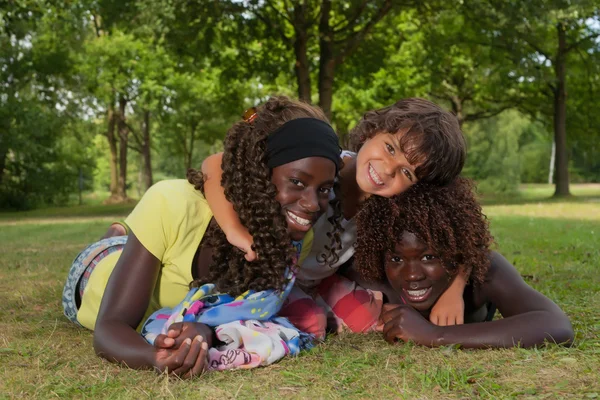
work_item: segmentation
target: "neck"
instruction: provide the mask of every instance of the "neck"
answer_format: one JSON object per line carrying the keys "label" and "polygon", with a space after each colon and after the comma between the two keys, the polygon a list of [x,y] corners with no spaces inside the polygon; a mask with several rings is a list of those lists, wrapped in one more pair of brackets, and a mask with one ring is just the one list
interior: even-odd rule
{"label": "neck", "polygon": [[348,158],[344,160],[344,166],[340,172],[340,181],[341,199],[343,212],[345,219],[350,219],[354,217],[359,210],[362,204],[370,195],[362,191],[359,186],[356,179],[356,158]]}

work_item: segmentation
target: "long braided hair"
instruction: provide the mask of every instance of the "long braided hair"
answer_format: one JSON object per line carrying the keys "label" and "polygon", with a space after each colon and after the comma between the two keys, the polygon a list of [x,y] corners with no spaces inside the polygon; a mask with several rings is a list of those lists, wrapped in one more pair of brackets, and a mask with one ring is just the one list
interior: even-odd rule
{"label": "long braided hair", "polygon": [[[314,118],[329,122],[321,110],[310,105],[281,96],[269,99],[264,105],[257,108],[255,118],[250,122],[242,121],[237,123],[229,130],[225,140],[222,167],[223,171],[221,184],[224,189],[227,200],[231,202],[242,223],[253,237],[254,245],[259,260],[251,262],[246,261],[242,253],[229,244],[224,233],[216,224],[210,225],[202,242],[213,248],[213,258],[207,277],[194,280],[190,285],[196,287],[208,282],[215,283],[218,290],[236,296],[250,289],[257,291],[269,289],[279,289],[285,284],[285,269],[293,264],[296,253],[287,231],[287,224],[280,205],[275,198],[277,194],[276,186],[271,182],[271,170],[267,167],[267,137],[285,123],[298,118]],[[201,171],[190,169],[187,175],[188,180],[198,190],[204,192],[204,181]],[[335,221],[333,227],[339,226],[342,212],[336,212],[337,216],[332,217]],[[332,200],[333,210],[339,210],[336,200]],[[337,243],[332,245],[331,254],[335,251]],[[331,234],[334,238],[340,235]]]}

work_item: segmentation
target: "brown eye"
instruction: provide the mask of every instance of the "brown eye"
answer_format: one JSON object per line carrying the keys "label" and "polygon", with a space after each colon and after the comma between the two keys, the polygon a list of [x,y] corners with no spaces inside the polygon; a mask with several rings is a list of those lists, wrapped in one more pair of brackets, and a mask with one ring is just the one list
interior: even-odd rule
{"label": "brown eye", "polygon": [[304,186],[302,182],[299,180],[294,178],[290,178],[289,180],[293,185],[297,186],[302,187]]}
{"label": "brown eye", "polygon": [[405,168],[403,168],[403,171],[405,175],[412,183],[414,181],[413,176],[409,170]]}
{"label": "brown eye", "polygon": [[395,149],[390,144],[386,143],[386,147],[388,151],[391,155],[394,155],[395,153]]}
{"label": "brown eye", "polygon": [[394,263],[398,263],[402,262],[402,258],[399,256],[392,256],[390,259],[390,261]]}

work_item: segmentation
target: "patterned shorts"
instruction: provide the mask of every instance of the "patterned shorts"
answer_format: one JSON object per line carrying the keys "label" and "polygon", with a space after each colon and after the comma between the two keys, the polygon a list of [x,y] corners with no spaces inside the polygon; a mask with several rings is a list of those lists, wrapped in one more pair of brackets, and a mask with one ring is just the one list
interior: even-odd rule
{"label": "patterned shorts", "polygon": [[93,270],[100,260],[110,254],[123,248],[127,240],[127,236],[118,236],[104,239],[92,244],[82,251],[75,259],[71,267],[63,290],[62,301],[65,316],[74,323],[80,325],[77,319],[78,306],[77,303],[77,297],[81,298],[86,285]]}

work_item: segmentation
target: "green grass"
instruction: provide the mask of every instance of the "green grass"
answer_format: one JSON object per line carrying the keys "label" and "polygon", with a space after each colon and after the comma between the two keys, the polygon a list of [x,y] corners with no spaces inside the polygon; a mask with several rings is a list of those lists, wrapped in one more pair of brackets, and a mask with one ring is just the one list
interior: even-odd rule
{"label": "green grass", "polygon": [[[26,218],[0,218],[0,380],[0,398],[26,397],[171,398],[371,398],[428,399],[451,398],[600,398],[600,272],[600,202],[594,201],[592,192],[587,199],[566,202],[548,201],[536,203],[485,206],[499,249],[521,272],[528,283],[558,303],[571,318],[576,332],[575,345],[571,348],[553,346],[537,349],[484,350],[430,349],[406,345],[390,346],[376,334],[331,336],[323,345],[294,359],[290,358],[267,368],[209,374],[197,380],[186,382],[145,371],[128,370],[103,361],[93,354],[91,333],[74,326],[63,317],[60,299],[64,280],[71,261],[84,246],[100,236],[113,216],[126,214],[128,207],[106,210],[98,206],[69,210],[37,211]],[[523,196],[536,197],[528,191]]]}

